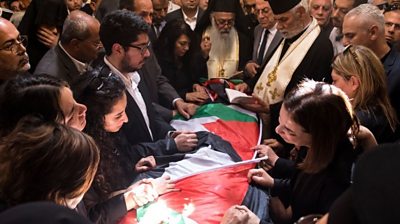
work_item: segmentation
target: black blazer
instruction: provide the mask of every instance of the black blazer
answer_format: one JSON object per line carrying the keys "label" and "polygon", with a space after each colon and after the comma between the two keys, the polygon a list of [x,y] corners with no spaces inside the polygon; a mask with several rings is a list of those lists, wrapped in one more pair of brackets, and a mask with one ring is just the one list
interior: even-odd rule
{"label": "black blazer", "polygon": [[[173,11],[167,14],[165,18],[165,19],[167,23],[178,19],[184,20],[184,18],[183,14],[182,9],[178,9],[178,10]],[[202,9],[198,8],[198,14],[196,20],[196,27],[204,13],[204,11]]]}
{"label": "black blazer", "polygon": [[[132,96],[126,91],[127,98],[127,102],[126,113],[128,117],[129,121],[122,126],[122,131],[126,136],[130,144],[134,145],[139,143],[146,142],[152,142],[160,139],[164,139],[168,131],[174,130],[166,121],[162,119],[160,115],[154,110],[148,89],[146,85],[143,80],[143,74],[139,71],[142,80],[139,83],[138,87],[141,94],[145,102],[151,130],[153,135],[153,139],[152,139],[142,114],[139,107],[136,103]],[[101,66],[101,73],[110,73],[110,68],[103,62],[98,66]]]}
{"label": "black blazer", "polygon": [[66,81],[71,85],[72,85],[74,81],[80,74],[72,60],[68,56],[61,48],[58,44],[55,47],[50,49],[43,57],[40,61],[35,70],[34,75],[39,74],[48,74]]}

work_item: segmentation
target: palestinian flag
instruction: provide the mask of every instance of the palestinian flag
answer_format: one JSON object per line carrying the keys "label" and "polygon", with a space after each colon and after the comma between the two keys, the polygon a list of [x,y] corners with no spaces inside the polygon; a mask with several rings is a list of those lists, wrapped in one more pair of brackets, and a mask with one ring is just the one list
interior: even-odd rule
{"label": "palestinian flag", "polygon": [[181,179],[176,182],[176,187],[182,191],[174,192],[159,197],[157,201],[142,207],[135,212],[133,211],[129,212],[120,223],[127,224],[135,223],[152,224],[156,224],[160,223],[167,224],[189,224],[196,223],[219,224],[226,210],[234,204],[241,204],[248,188],[247,176],[248,170],[254,168],[256,163],[260,161],[259,159],[237,163],[201,172]]}
{"label": "palestinian flag", "polygon": [[[208,104],[200,107],[197,112],[190,120],[186,120],[182,117],[176,117],[171,124],[176,130],[206,131],[214,133],[229,142],[243,161],[235,163],[227,154],[219,152],[207,147],[198,149],[195,154],[186,154],[183,160],[170,165],[165,171],[175,181],[176,187],[182,191],[169,193],[160,197],[156,202],[150,203],[135,211],[131,211],[121,220],[121,224],[136,223],[162,223],[179,224],[202,223],[218,224],[229,207],[236,204],[242,204],[248,188],[247,176],[248,170],[253,168],[260,159],[252,160],[254,153],[250,148],[258,144],[260,140],[260,130],[257,118],[255,114],[233,105],[228,106],[221,104]],[[183,174],[173,175],[183,169]]]}
{"label": "palestinian flag", "polygon": [[261,140],[261,126],[258,121],[256,114],[234,105],[227,105],[216,103],[218,104],[207,104],[199,107],[195,115],[189,120],[185,120],[182,116],[177,116],[170,124],[177,130],[204,131],[209,131],[219,136],[225,140],[231,143],[233,147],[241,158],[244,160],[248,160],[253,157],[254,153],[250,148],[258,144]]}

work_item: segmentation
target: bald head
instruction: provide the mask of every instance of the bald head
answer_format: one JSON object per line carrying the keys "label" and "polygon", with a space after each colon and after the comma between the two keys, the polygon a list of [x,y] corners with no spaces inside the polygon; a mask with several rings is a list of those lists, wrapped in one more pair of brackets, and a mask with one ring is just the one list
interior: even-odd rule
{"label": "bald head", "polygon": [[70,13],[70,14],[65,21],[63,26],[63,30],[60,39],[62,45],[68,53],[76,59],[84,63],[89,62],[97,57],[97,54],[101,47],[102,46],[100,41],[99,34],[100,23],[93,17],[81,11],[77,10]]}
{"label": "bald head", "polygon": [[15,76],[20,73],[28,71],[30,67],[29,60],[24,43],[24,42],[15,26],[7,20],[0,17],[0,80],[6,80],[11,78]]}

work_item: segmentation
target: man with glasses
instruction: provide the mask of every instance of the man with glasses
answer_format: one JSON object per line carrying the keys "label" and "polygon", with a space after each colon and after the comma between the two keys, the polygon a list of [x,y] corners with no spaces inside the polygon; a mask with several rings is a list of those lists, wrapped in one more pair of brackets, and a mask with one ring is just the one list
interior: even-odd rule
{"label": "man with glasses", "polygon": [[353,9],[344,17],[343,28],[343,42],[345,46],[350,44],[357,45],[362,45],[371,49],[381,61],[384,66],[385,72],[387,76],[387,86],[389,97],[398,117],[400,117],[400,101],[398,98],[400,95],[400,54],[396,49],[396,48],[389,45],[385,38],[385,21],[383,16],[379,9],[375,6],[370,4],[363,4]]}
{"label": "man with glasses", "polygon": [[[142,18],[127,10],[117,10],[107,15],[103,20],[100,27],[100,38],[103,44],[106,54],[103,62],[93,69],[99,69],[101,73],[107,74],[111,71],[117,75],[124,81],[127,93],[127,102],[126,113],[129,120],[122,128],[122,132],[126,137],[129,143],[133,145],[145,142],[153,142],[165,138],[168,132],[174,129],[154,110],[148,87],[142,78],[144,75],[142,69],[145,63],[146,59],[150,57],[148,32],[149,26]],[[189,137],[186,141],[197,141],[196,139]],[[184,135],[190,135],[187,133],[178,133],[177,136]]]}
{"label": "man with glasses", "polygon": [[[151,100],[156,111],[162,116],[165,121],[169,122],[172,118],[172,117],[178,113],[188,119],[192,115],[194,114],[196,106],[194,104],[186,103],[179,95],[176,90],[172,87],[167,78],[163,75],[160,67],[154,53],[150,47],[150,54],[146,60],[146,63],[141,67],[142,78],[148,87]],[[140,17],[150,26],[153,24],[153,6],[151,0],[120,0],[120,9],[125,9],[133,12]],[[149,38],[151,38],[151,32],[149,31]]]}
{"label": "man with glasses", "polygon": [[358,6],[358,5],[367,3],[367,0],[334,0],[333,7],[333,9],[331,17],[332,23],[334,27],[331,32],[329,38],[331,40],[333,47],[334,51],[334,55],[343,51],[344,47],[342,40],[343,36],[342,31],[342,27],[344,16],[352,9]]}
{"label": "man with glasses", "polygon": [[34,74],[48,74],[59,78],[68,82],[72,87],[79,75],[91,69],[90,64],[93,60],[97,58],[98,54],[102,47],[99,34],[100,23],[93,17],[79,10],[74,10],[65,20],[59,43],[47,52],[40,61],[35,70]]}
{"label": "man with glasses", "polygon": [[30,68],[29,59],[25,48],[27,41],[26,37],[20,35],[18,31],[13,24],[9,21],[5,19],[0,17],[0,85],[5,81],[14,77],[19,74],[27,72]]}
{"label": "man with glasses", "polygon": [[252,90],[259,77],[260,73],[258,72],[260,67],[261,67],[266,63],[281,41],[283,37],[276,29],[276,22],[272,10],[268,1],[266,0],[256,0],[255,11],[259,25],[256,26],[254,32],[254,40],[253,49],[252,60],[247,63],[245,67],[245,74],[252,78],[247,82],[247,83]]}
{"label": "man with glasses", "polygon": [[245,65],[251,58],[252,49],[251,44],[252,43],[248,29],[248,24],[240,4],[239,0],[210,0],[209,3],[208,8],[198,25],[196,29],[197,34],[204,41],[209,40],[211,43],[211,47],[205,47],[204,43],[201,44],[202,48],[202,54],[203,58],[199,57],[199,60],[203,60],[203,69],[202,74],[209,79],[214,78],[223,78],[228,79],[243,71]]}

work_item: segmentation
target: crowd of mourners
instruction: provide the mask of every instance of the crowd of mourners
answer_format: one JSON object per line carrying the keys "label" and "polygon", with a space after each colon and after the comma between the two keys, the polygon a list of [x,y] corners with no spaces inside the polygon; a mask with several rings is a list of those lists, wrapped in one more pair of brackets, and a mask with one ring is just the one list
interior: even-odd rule
{"label": "crowd of mourners", "polygon": [[248,172],[248,184],[267,192],[268,214],[260,216],[260,211],[253,211],[244,205],[233,205],[221,217],[221,224],[266,223],[397,223],[400,219],[400,180],[397,173],[400,169],[400,43],[400,1],[392,0],[104,0],[0,0],[0,223],[117,223],[129,212],[156,200],[159,196],[179,190],[169,176],[151,177],[142,175],[158,167],[166,157],[194,152],[200,143],[199,134],[191,130],[175,130],[169,123],[177,114],[189,120],[202,105],[216,103],[230,104],[223,89],[230,88],[250,96],[252,100],[240,101],[237,105],[257,114],[262,122],[262,142],[251,149],[260,157],[268,156]]}

